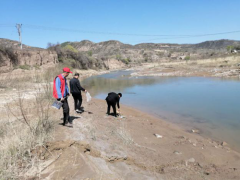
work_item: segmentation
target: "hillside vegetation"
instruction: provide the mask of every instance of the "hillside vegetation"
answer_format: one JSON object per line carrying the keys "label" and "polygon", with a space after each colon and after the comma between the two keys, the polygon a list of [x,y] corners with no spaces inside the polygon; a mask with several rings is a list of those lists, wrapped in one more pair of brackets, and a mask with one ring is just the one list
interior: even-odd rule
{"label": "hillside vegetation", "polygon": [[212,57],[219,57],[232,55],[231,51],[235,49],[240,49],[240,41],[227,40],[209,41],[204,42],[197,44],[175,44],[157,43],[159,44],[151,43],[145,43],[134,45],[124,44],[118,41],[107,41],[98,43],[94,43],[87,40],[79,42],[66,42],[59,45],[62,47],[70,47],[70,46],[79,52],[82,52],[92,57],[99,58],[116,59],[121,61],[127,64],[135,62],[162,62],[178,60],[187,60],[206,59]]}
{"label": "hillside vegetation", "polygon": [[103,69],[111,69],[111,63],[114,63],[116,68],[120,64],[121,67],[143,63],[160,62],[185,61],[192,61],[196,60],[231,56],[239,53],[240,47],[240,41],[226,40],[208,41],[197,44],[185,44],[147,43],[143,43],[135,45],[125,44],[114,40],[96,43],[86,40],[79,42],[65,42],[61,44],[56,44],[48,43],[47,49],[32,47],[24,45],[22,50],[21,50],[18,42],[6,39],[0,39],[0,68],[1,72],[7,72],[17,68],[26,69],[38,68],[43,65],[48,64],[55,64],[59,63],[65,66],[78,69],[92,69],[96,70]]}

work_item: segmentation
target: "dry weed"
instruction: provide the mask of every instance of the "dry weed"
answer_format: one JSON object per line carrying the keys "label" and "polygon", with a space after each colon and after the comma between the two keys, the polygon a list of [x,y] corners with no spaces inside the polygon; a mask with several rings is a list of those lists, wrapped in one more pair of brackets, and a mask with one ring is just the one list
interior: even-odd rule
{"label": "dry weed", "polygon": [[5,108],[6,112],[5,118],[1,119],[0,130],[0,179],[12,179],[27,178],[26,173],[29,169],[34,167],[39,171],[34,173],[40,173],[39,164],[40,163],[38,155],[32,153],[35,148],[43,146],[44,148],[44,143],[51,138],[51,133],[54,128],[53,123],[53,119],[51,119],[49,115],[49,111],[52,101],[52,97],[51,93],[52,89],[51,84],[47,82],[44,82],[44,78],[41,78],[41,83],[37,83],[32,82],[33,91],[34,91],[32,99],[27,99],[24,95],[24,91],[21,86],[17,91],[17,98],[10,103],[6,104]]}

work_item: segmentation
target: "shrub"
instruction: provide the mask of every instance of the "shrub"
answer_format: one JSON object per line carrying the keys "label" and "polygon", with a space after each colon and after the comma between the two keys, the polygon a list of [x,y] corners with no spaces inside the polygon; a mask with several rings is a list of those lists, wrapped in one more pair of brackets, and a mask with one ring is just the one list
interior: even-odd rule
{"label": "shrub", "polygon": [[19,68],[25,70],[30,70],[31,67],[28,65],[19,65]]}
{"label": "shrub", "polygon": [[227,49],[229,51],[230,51],[235,48],[233,47],[235,46],[229,46],[231,45],[227,46],[226,50]]}
{"label": "shrub", "polygon": [[77,53],[78,51],[78,50],[74,48],[74,47],[69,44],[67,44],[64,48],[65,50]]}
{"label": "shrub", "polygon": [[61,46],[62,47],[64,47],[70,43],[70,42],[67,41],[67,42],[62,43]]}
{"label": "shrub", "polygon": [[92,56],[92,51],[88,51],[88,56],[92,57],[90,56]]}
{"label": "shrub", "polygon": [[55,51],[56,51],[58,56],[58,60],[62,66],[67,66],[79,69],[90,69],[88,68],[95,69],[106,68],[106,64],[103,62],[107,59],[98,59],[91,57],[92,55],[92,51],[88,51],[86,55],[86,53],[78,52],[75,48],[68,44],[63,48],[59,45],[54,47]]}
{"label": "shrub", "polygon": [[183,59],[187,61],[190,60],[190,56],[187,56]]}
{"label": "shrub", "polygon": [[129,64],[130,61],[131,63],[131,61],[130,57],[126,58],[121,60],[121,61],[126,64]]}
{"label": "shrub", "polygon": [[122,60],[122,58],[120,54],[117,54],[116,57],[117,60]]}
{"label": "shrub", "polygon": [[129,62],[128,59],[122,59],[122,62],[126,64],[130,63]]}
{"label": "shrub", "polygon": [[37,65],[37,64],[33,66],[35,69],[39,70],[40,69],[40,65]]}

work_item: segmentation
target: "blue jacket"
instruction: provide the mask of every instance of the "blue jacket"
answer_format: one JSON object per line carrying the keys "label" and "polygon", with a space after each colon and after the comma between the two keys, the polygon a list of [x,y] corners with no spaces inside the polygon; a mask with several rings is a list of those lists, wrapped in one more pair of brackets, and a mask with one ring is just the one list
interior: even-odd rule
{"label": "blue jacket", "polygon": [[[62,98],[61,89],[60,90],[61,84],[61,82],[58,76],[56,79],[56,87],[58,98]],[[62,76],[65,80],[65,85],[64,98],[68,95],[69,95],[69,90],[66,78],[62,75]]]}

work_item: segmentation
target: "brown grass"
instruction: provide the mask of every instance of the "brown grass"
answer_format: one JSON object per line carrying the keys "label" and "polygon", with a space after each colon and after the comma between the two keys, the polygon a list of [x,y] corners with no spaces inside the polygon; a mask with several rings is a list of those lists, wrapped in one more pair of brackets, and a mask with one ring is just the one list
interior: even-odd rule
{"label": "brown grass", "polygon": [[[12,79],[10,83],[5,85],[7,88],[12,86],[16,88],[15,95],[5,106],[4,111],[1,110],[2,112],[0,128],[0,179],[17,179],[21,178],[25,179],[29,170],[35,168],[35,175],[40,173],[40,162],[39,157],[31,152],[37,147],[44,147],[45,142],[51,140],[51,133],[54,131],[53,120],[49,115],[50,107],[53,101],[52,96],[52,88],[51,84],[52,78],[51,74],[55,72],[51,71],[51,73],[37,75],[35,79],[27,77]],[[30,88],[32,91],[31,97],[25,92],[26,88]],[[25,80],[30,86],[21,86]]]}

